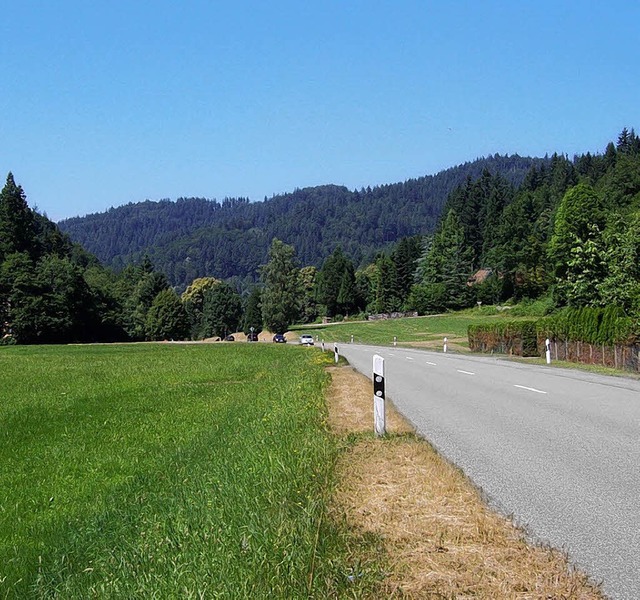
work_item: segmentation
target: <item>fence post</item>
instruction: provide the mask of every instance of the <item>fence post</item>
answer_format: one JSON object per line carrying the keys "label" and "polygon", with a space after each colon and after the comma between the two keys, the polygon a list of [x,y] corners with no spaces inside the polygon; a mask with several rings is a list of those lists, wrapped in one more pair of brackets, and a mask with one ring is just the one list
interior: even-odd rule
{"label": "fence post", "polygon": [[374,429],[376,436],[383,436],[386,432],[385,397],[384,361],[382,357],[374,354],[373,361],[374,409]]}
{"label": "fence post", "polygon": [[551,349],[550,340],[548,337],[545,342],[546,363],[551,365]]}

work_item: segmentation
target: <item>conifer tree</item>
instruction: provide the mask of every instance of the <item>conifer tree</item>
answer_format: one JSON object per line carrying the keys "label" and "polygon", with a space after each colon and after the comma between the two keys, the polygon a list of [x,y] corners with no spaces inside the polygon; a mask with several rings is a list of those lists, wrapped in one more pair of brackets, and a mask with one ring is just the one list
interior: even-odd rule
{"label": "conifer tree", "polygon": [[28,252],[33,258],[36,253],[34,223],[34,216],[27,204],[26,197],[21,186],[16,185],[13,174],[9,172],[5,185],[0,193],[0,261],[9,254],[16,252]]}
{"label": "conifer tree", "polygon": [[273,333],[283,333],[288,330],[289,326],[296,321],[299,315],[300,288],[299,281],[299,271],[294,248],[275,238],[270,247],[268,257],[268,263],[261,268],[261,277],[264,287],[262,294],[262,313],[264,325]]}
{"label": "conifer tree", "polygon": [[256,285],[250,293],[246,303],[243,325],[243,332],[247,335],[253,330],[254,333],[259,334],[262,330],[261,294],[261,290]]}

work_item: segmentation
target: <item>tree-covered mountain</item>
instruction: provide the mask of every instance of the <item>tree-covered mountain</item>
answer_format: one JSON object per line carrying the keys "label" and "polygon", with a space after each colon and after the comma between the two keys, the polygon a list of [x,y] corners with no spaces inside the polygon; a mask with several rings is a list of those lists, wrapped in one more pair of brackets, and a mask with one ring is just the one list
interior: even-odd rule
{"label": "tree-covered mountain", "polygon": [[483,172],[501,175],[510,185],[519,186],[532,166],[542,167],[549,159],[494,155],[445,170],[437,174],[408,180],[404,182],[351,191],[345,187],[329,185],[300,189],[259,202],[251,202],[245,198],[226,199],[221,202],[200,198],[181,198],[174,202],[168,200],[133,203],[104,212],[65,220],[59,223],[59,228],[106,264],[119,269],[148,255],[159,270],[166,274],[173,285],[184,288],[197,277],[240,278],[255,279],[258,267],[266,262],[268,249],[274,237],[294,246],[301,264],[318,267],[339,246],[358,267],[371,262],[378,252],[404,237],[433,232],[450,193],[465,182],[478,180]]}

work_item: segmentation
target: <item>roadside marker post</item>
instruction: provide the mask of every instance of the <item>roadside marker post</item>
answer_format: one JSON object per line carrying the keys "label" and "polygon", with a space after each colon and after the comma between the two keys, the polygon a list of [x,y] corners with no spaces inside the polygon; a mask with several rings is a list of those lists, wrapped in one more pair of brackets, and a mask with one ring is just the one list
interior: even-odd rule
{"label": "roadside marker post", "polygon": [[396,347],[397,345],[397,336],[394,336],[393,341],[393,346]]}
{"label": "roadside marker post", "polygon": [[551,351],[550,340],[548,337],[545,341],[545,345],[546,361],[547,364],[551,364]]}
{"label": "roadside marker post", "polygon": [[447,341],[448,341],[447,337],[444,337],[444,341],[443,350],[444,353],[447,353]]}
{"label": "roadside marker post", "polygon": [[385,397],[384,361],[381,356],[374,354],[373,362],[374,410],[374,431],[376,436],[384,436],[386,432]]}
{"label": "roadside marker post", "polygon": [[354,337],[352,334],[351,336],[350,342],[352,345],[354,341]]}
{"label": "roadside marker post", "polygon": [[339,354],[338,347],[337,343],[334,343],[334,358],[336,365],[339,361]]}

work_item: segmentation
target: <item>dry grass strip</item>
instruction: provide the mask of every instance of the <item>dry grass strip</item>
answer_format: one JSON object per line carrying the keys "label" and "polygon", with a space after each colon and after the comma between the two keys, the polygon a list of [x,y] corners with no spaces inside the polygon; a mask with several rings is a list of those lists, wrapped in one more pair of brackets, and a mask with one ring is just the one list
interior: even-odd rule
{"label": "dry grass strip", "polygon": [[[387,555],[388,571],[378,597],[392,598],[475,599],[507,600],[512,599],[600,599],[605,598],[585,575],[571,568],[563,554],[555,550],[527,543],[525,535],[508,520],[487,508],[479,492],[461,472],[437,454],[428,443],[411,434],[411,426],[392,408],[387,412],[388,439],[363,436],[346,451],[339,465],[339,482],[333,509],[355,530],[380,536]],[[372,431],[372,387],[369,381],[350,367],[331,368],[332,382],[328,397],[329,423],[339,435]]]}

